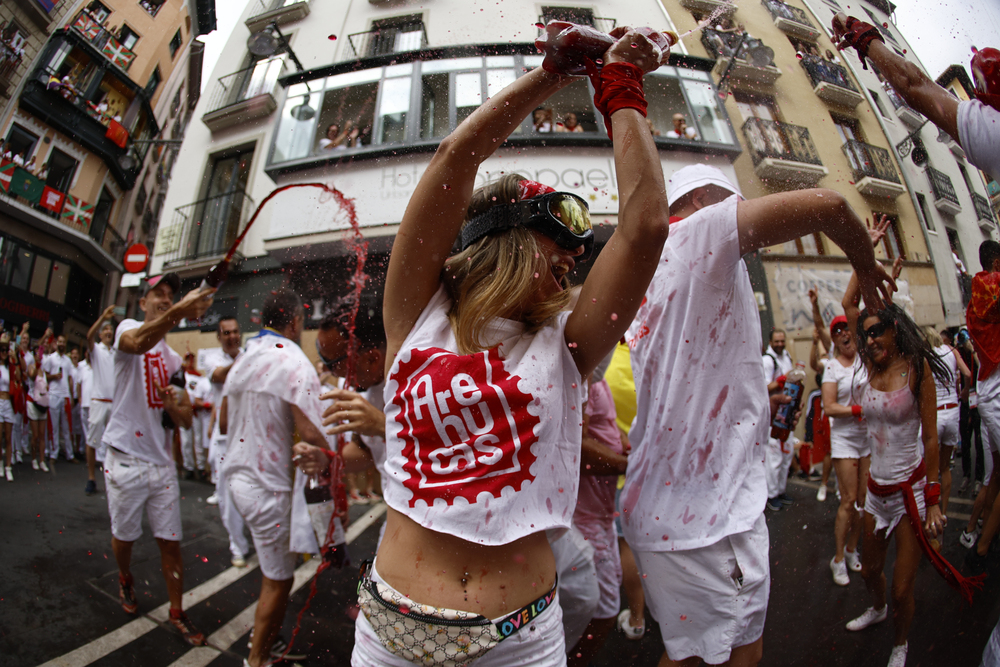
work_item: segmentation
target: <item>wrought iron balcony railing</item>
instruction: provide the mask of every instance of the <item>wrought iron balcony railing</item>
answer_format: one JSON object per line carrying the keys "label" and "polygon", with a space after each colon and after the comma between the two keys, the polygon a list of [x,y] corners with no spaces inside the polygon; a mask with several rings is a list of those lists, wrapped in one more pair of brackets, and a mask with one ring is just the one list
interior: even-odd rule
{"label": "wrought iron balcony railing", "polygon": [[[741,33],[723,32],[706,28],[702,30],[701,40],[707,51],[716,59],[721,57],[728,58],[735,56],[739,60],[745,60],[747,52],[756,47],[763,46],[763,42],[758,39],[749,37],[743,41],[742,47],[740,47]],[[769,65],[774,65],[772,61]],[[739,47],[739,53],[736,52]]]}
{"label": "wrought iron balcony railing", "polygon": [[119,43],[118,38],[91,15],[85,8],[75,18],[73,22],[69,24],[71,28],[94,46],[111,62],[122,69],[127,71],[135,58],[136,54]]}
{"label": "wrought iron balcony railing", "polygon": [[765,158],[823,165],[807,128],[787,124],[781,122],[750,117],[744,124],[743,131],[755,167]]}
{"label": "wrought iron balcony railing", "polygon": [[973,192],[971,195],[977,215],[978,219],[993,222],[994,220],[993,215],[988,200],[983,196]]}
{"label": "wrought iron balcony railing", "polygon": [[562,20],[583,25],[589,25],[602,32],[609,33],[617,26],[617,19],[577,15],[570,12],[564,17],[557,13],[539,15],[539,22],[544,25],[553,20]]}
{"label": "wrought iron balcony railing", "polygon": [[420,50],[428,45],[425,26],[422,21],[408,25],[378,28],[364,32],[351,34],[348,38],[353,57],[358,59],[409,51]]}
{"label": "wrought iron balcony railing", "polygon": [[787,4],[778,0],[762,0],[762,2],[771,14],[773,18],[779,18],[788,20],[806,26],[815,30],[815,27],[810,20],[804,10],[798,8]]}
{"label": "wrought iron balcony railing", "polygon": [[213,196],[175,209],[170,226],[161,225],[157,249],[165,264],[173,264],[203,260],[223,255],[235,240],[246,223],[253,208],[253,200],[242,191],[233,191]]}
{"label": "wrought iron balcony railing", "polygon": [[276,87],[278,78],[282,75],[285,65],[283,57],[278,56],[267,60],[259,61],[252,66],[231,74],[219,78],[206,107],[207,114],[247,101],[259,96],[273,93]]}
{"label": "wrought iron balcony railing", "polygon": [[946,200],[960,207],[960,204],[957,195],[950,178],[944,173],[932,167],[928,166],[927,171],[935,200]]}
{"label": "wrought iron balcony railing", "polygon": [[857,182],[866,177],[870,177],[899,184],[899,176],[888,150],[880,147],[874,146],[855,140],[849,140],[843,145],[842,149],[852,166],[853,179]]}
{"label": "wrought iron balcony railing", "polygon": [[117,261],[122,261],[125,249],[125,240],[114,228],[108,220],[101,220],[95,219],[87,234],[102,247],[111,257]]}
{"label": "wrought iron balcony railing", "polygon": [[824,82],[857,92],[856,88],[850,79],[845,68],[835,63],[826,60],[820,57],[811,55],[804,55],[800,61],[802,66],[807,72],[814,87]]}
{"label": "wrought iron balcony railing", "polygon": [[0,80],[5,81],[9,81],[21,64],[22,58],[20,53],[7,44],[0,44]]}

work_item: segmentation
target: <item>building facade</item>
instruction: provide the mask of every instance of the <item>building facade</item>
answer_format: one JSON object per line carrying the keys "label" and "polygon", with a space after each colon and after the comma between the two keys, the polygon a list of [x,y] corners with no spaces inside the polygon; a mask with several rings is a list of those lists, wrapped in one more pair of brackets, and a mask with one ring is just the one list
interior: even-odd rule
{"label": "building facade", "polygon": [[[151,239],[169,173],[170,151],[149,142],[165,135],[179,136],[198,96],[200,81],[200,51],[191,44],[199,29],[185,0],[97,0],[80,3],[44,3],[28,0],[14,3],[13,8],[54,6],[47,31],[27,40],[21,60],[7,85],[8,99],[0,120],[4,145],[0,159],[0,285],[4,285],[0,313],[7,328],[30,320],[32,336],[39,336],[48,325],[79,343],[105,303],[116,302],[134,312],[133,296],[119,290],[126,246]],[[11,19],[19,32],[23,24],[17,16]]]}
{"label": "building facade", "polygon": [[[365,249],[369,289],[379,292],[392,239],[413,189],[441,140],[489,96],[542,62],[533,42],[540,32],[535,24],[562,17],[607,31],[618,25],[652,25],[672,29],[671,15],[655,0],[627,3],[550,4],[515,0],[482,9],[458,1],[338,3],[270,1],[249,3],[212,74],[182,146],[160,223],[151,271],[177,270],[192,288],[229,248],[258,206],[278,188],[318,182],[344,196],[309,186],[283,190],[270,199],[238,248],[238,261],[207,317],[171,335],[172,344],[197,348],[216,345],[210,332],[221,315],[237,315],[245,331],[258,328],[257,310],[275,285],[289,284],[305,297],[313,327],[328,306],[350,290],[360,248]],[[551,117],[551,125],[537,129],[529,117],[479,170],[480,183],[514,170],[556,188],[578,193],[589,202],[601,241],[607,240],[616,221],[618,200],[612,148],[586,78],[558,92],[539,113]],[[715,164],[735,179],[732,162],[742,149],[710,76],[716,61],[679,48],[668,65],[646,79],[649,116],[665,175],[695,161]],[[696,137],[670,138],[673,114],[684,114]],[[582,131],[564,133],[566,114],[575,114]]]}

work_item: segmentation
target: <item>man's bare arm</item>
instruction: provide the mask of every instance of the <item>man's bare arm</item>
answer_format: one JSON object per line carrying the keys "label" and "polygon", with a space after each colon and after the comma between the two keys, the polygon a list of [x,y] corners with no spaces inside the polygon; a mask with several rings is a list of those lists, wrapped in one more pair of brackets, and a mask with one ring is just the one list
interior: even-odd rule
{"label": "man's bare arm", "polygon": [[144,354],[153,348],[171,330],[180,323],[183,318],[198,318],[212,305],[212,295],[217,291],[213,288],[207,288],[203,290],[193,290],[187,294],[179,301],[159,317],[144,323],[138,328],[122,333],[118,343],[118,349],[129,354]]}
{"label": "man's bare arm", "polygon": [[115,306],[112,304],[105,309],[100,316],[92,325],[88,331],[87,336],[87,343],[88,349],[93,349],[94,345],[95,345],[104,322],[110,320],[114,312]]}

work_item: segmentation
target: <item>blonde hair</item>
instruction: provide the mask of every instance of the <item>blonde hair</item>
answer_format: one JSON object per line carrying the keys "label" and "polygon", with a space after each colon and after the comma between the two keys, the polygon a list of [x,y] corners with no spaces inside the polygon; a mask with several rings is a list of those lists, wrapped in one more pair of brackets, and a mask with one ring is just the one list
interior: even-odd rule
{"label": "blonde hair", "polygon": [[[460,354],[470,354],[488,349],[493,343],[482,338],[494,318],[514,316],[526,325],[526,333],[536,332],[551,318],[568,305],[571,295],[565,290],[527,308],[521,308],[536,290],[538,272],[550,270],[547,257],[543,258],[541,246],[533,233],[524,227],[516,227],[501,233],[488,235],[446,260],[441,279],[452,300],[449,316]],[[517,185],[524,177],[510,173],[494,183],[478,189],[473,195],[467,213],[466,222],[494,206],[513,203],[520,199]],[[565,277],[562,286],[569,287]]]}
{"label": "blonde hair", "polygon": [[943,345],[943,340],[937,330],[932,326],[928,325],[923,328],[925,336],[932,347],[939,347]]}

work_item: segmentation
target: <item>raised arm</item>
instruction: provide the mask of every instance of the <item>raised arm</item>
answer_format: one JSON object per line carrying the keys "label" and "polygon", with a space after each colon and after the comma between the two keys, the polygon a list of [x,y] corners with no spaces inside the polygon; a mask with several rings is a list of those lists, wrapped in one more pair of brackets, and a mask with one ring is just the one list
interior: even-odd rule
{"label": "raised arm", "polygon": [[213,288],[206,288],[202,290],[192,290],[160,316],[150,321],[145,322],[138,328],[124,332],[119,339],[118,349],[129,354],[144,354],[154,347],[169,331],[179,324],[182,319],[200,317],[212,303],[212,295],[217,291]]}
{"label": "raised arm", "polygon": [[115,306],[112,304],[105,309],[101,315],[92,325],[88,331],[87,336],[87,345],[89,350],[92,350],[98,338],[101,329],[104,322],[108,320],[113,316]]}
{"label": "raised arm", "polygon": [[848,332],[855,341],[858,350],[863,341],[857,340],[857,326],[860,315],[860,292],[857,274],[853,272],[842,300],[842,304],[848,323]]}
{"label": "raised arm", "polygon": [[[933,123],[945,131],[960,143],[959,133],[957,127],[957,115],[959,100],[927,76],[919,67],[896,54],[879,39],[875,39],[868,45],[867,56],[888,82],[912,108],[925,116]],[[848,33],[846,25],[848,17],[842,13],[838,13],[833,19],[833,28],[836,36],[840,37]]]}
{"label": "raised arm", "polygon": [[550,95],[573,80],[547,72],[539,67],[521,77],[488,100],[442,141],[410,199],[394,241],[387,272],[383,315],[387,338],[387,373],[399,347],[438,288],[443,265],[461,228],[474,188],[478,168],[504,141],[528,114]]}
{"label": "raised arm", "polygon": [[824,350],[827,354],[832,347],[832,341],[829,331],[821,313],[818,302],[818,293],[815,286],[808,291],[808,295],[811,302],[813,319],[815,330],[824,347]]}
{"label": "raised arm", "polygon": [[896,283],[876,260],[873,245],[864,221],[857,215],[842,195],[832,190],[811,189],[776,194],[740,202],[737,211],[737,218],[741,255],[761,248],[786,242],[812,233],[823,232],[844,251],[855,270],[866,305],[880,309],[884,299],[888,302]]}
{"label": "raised arm", "polygon": [[823,366],[819,363],[820,359],[819,347],[820,341],[820,329],[814,328],[814,330],[810,352],[810,366],[814,372],[819,373],[823,371]]}
{"label": "raised arm", "polygon": [[[581,374],[587,376],[614,347],[634,318],[658,264],[668,235],[669,211],[659,154],[643,114],[632,108],[623,108],[611,115],[619,198],[618,224],[585,281],[578,304],[567,322],[565,334]],[[605,63],[630,62],[649,72],[658,67],[664,55],[641,35],[628,31],[606,54]]]}

